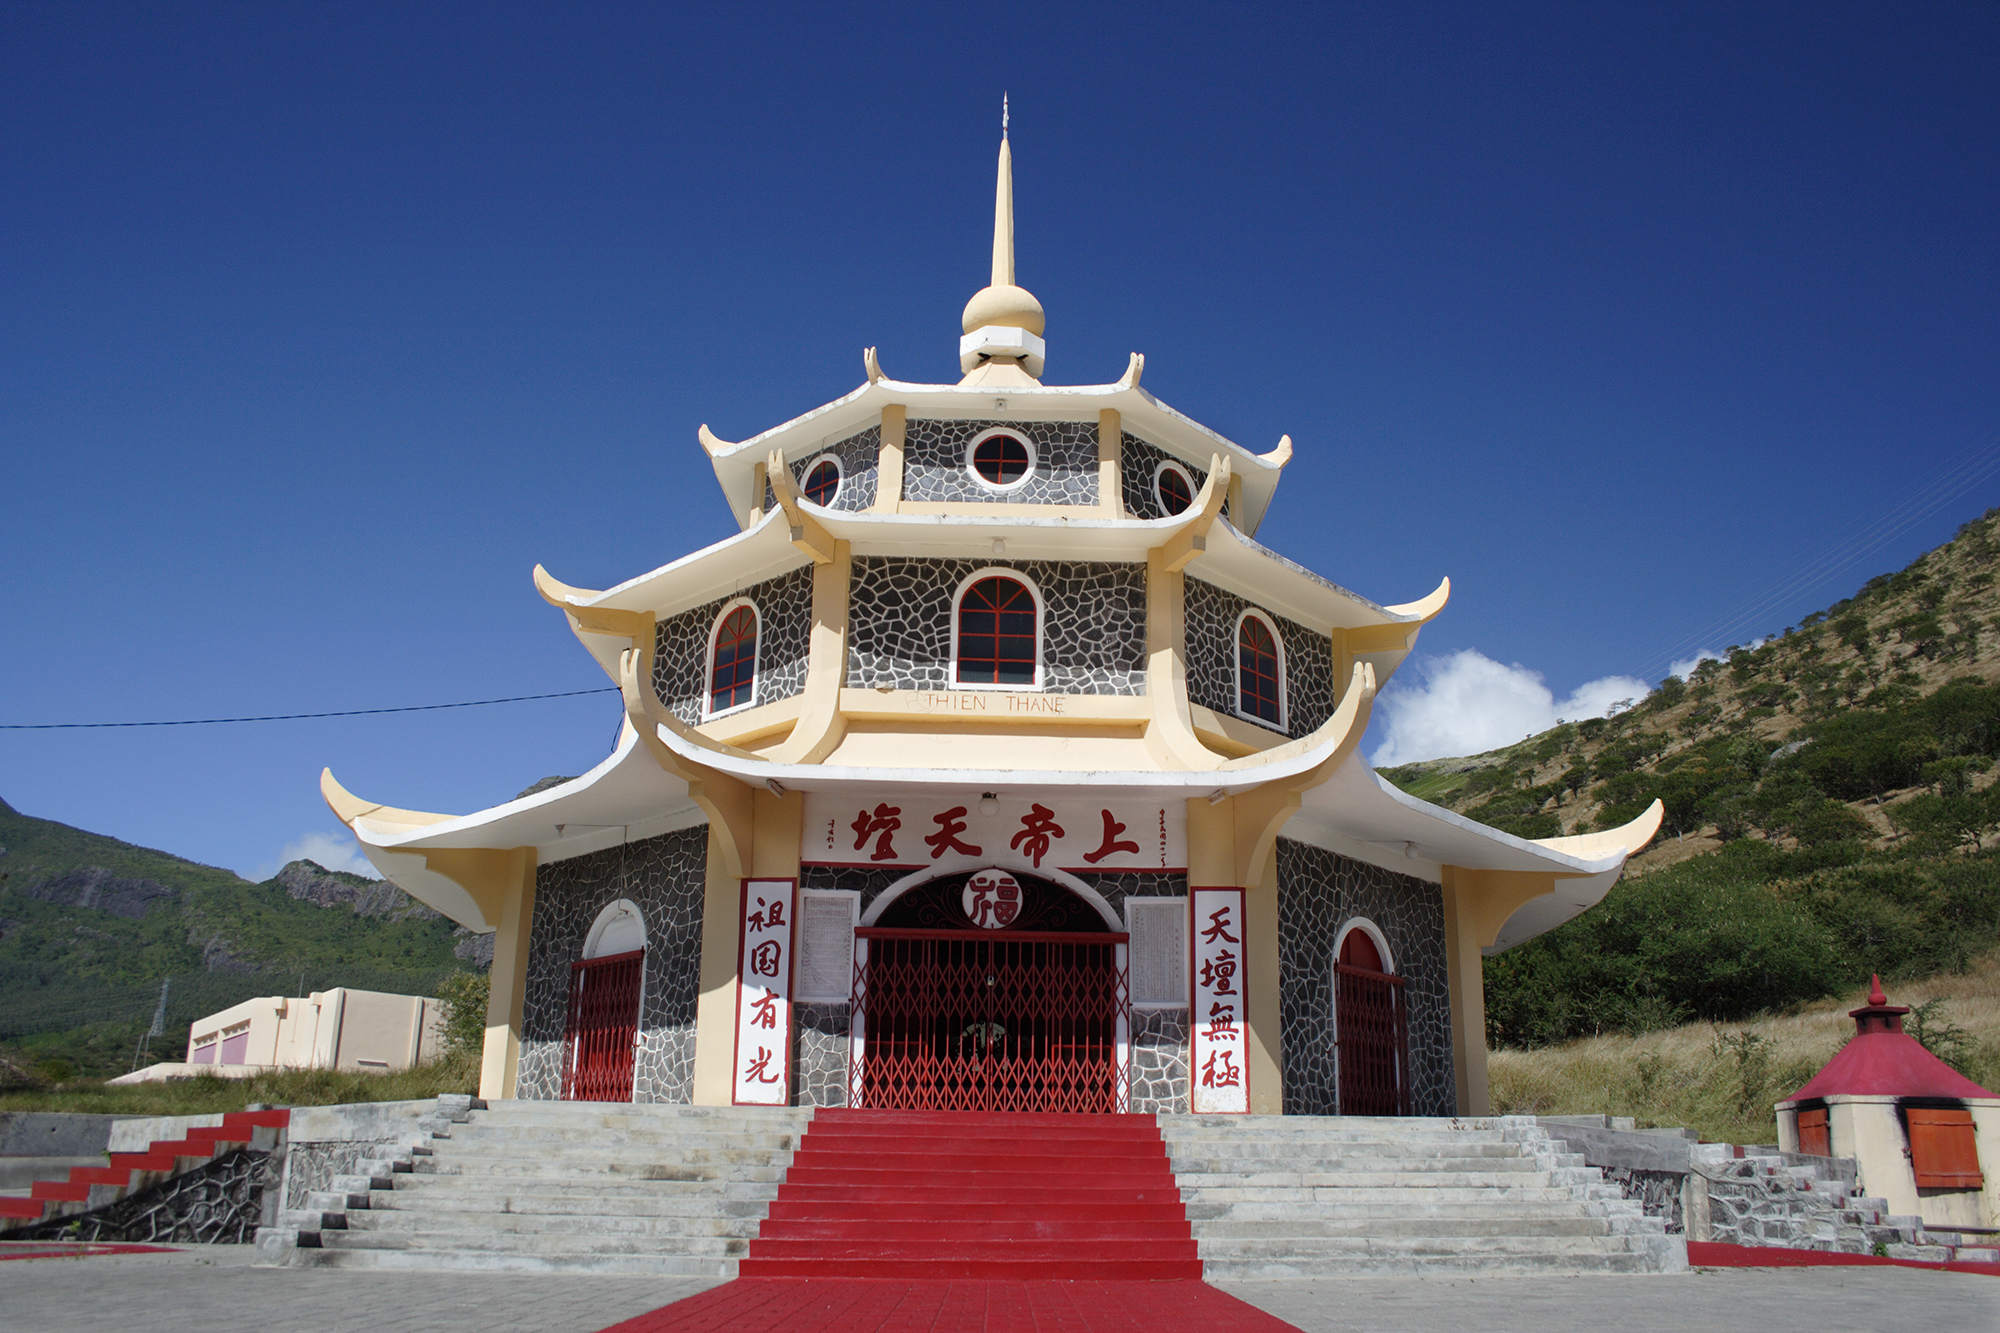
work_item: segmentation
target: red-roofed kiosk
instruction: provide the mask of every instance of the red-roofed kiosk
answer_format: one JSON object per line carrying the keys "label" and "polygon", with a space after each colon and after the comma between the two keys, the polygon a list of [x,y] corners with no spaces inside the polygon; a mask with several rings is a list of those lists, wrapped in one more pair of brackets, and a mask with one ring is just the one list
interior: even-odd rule
{"label": "red-roofed kiosk", "polygon": [[1788,1151],[1855,1158],[1864,1191],[1887,1199],[1893,1214],[1919,1215],[1934,1229],[2000,1227],[2000,1144],[2000,1097],[1958,1073],[1902,1030],[1908,1006],[1890,1005],[1876,976],[1866,1005],[1851,1012],[1857,1033],[1816,1076],[1776,1107],[1781,1147]]}

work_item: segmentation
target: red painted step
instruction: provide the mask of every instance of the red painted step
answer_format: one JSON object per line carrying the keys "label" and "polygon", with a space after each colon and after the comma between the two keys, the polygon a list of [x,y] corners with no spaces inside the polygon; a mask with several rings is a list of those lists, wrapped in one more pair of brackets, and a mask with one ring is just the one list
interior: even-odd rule
{"label": "red painted step", "polygon": [[812,1120],[740,1273],[743,1278],[834,1277],[927,1280],[965,1279],[1094,1281],[1199,1279],[1202,1265],[1154,1118],[1134,1116],[821,1110]]}
{"label": "red painted step", "polygon": [[111,1186],[121,1191],[130,1190],[138,1173],[172,1172],[180,1169],[183,1161],[191,1158],[196,1164],[248,1144],[256,1128],[283,1128],[289,1124],[289,1110],[226,1113],[220,1126],[191,1129],[185,1139],[154,1141],[145,1153],[108,1153],[109,1166],[72,1168],[64,1181],[35,1181],[28,1199],[0,1198],[0,1218],[40,1220],[48,1213],[47,1204],[54,1202],[88,1203],[92,1186]]}

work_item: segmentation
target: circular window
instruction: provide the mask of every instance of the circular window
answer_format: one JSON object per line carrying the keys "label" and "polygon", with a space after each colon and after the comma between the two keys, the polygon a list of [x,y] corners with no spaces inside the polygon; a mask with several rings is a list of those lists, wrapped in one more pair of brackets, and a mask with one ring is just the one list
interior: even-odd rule
{"label": "circular window", "polygon": [[842,478],[839,464],[833,458],[822,458],[811,466],[806,475],[803,491],[806,499],[815,504],[824,507],[831,505],[839,490]]}
{"label": "circular window", "polygon": [[1025,483],[1034,471],[1035,460],[1032,448],[1022,436],[1004,431],[991,431],[974,440],[968,452],[968,464],[975,479],[988,488],[999,490],[1013,489]]}
{"label": "circular window", "polygon": [[1169,517],[1178,516],[1191,506],[1195,491],[1190,475],[1176,463],[1164,462],[1156,469],[1154,480],[1155,496],[1164,515]]}

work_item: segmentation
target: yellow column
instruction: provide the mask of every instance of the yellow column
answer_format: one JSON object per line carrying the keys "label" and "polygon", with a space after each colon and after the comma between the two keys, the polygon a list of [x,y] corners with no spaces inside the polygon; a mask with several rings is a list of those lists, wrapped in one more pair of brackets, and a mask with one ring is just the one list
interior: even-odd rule
{"label": "yellow column", "polygon": [[902,494],[907,408],[901,404],[890,404],[883,409],[881,421],[877,484],[877,494],[873,508],[879,512],[897,512]]}
{"label": "yellow column", "polygon": [[536,852],[531,846],[504,853],[492,889],[499,908],[493,960],[490,969],[490,991],[480,1079],[480,1097],[490,1100],[516,1097],[526,976],[535,894]]}
{"label": "yellow column", "polygon": [[1478,913],[1471,886],[1463,882],[1457,867],[1445,866],[1442,887],[1453,1067],[1457,1113],[1466,1116],[1490,1114],[1483,986],[1483,961],[1477,928]]}
{"label": "yellow column", "polygon": [[1100,508],[1106,518],[1117,519],[1125,516],[1122,501],[1122,417],[1116,409],[1101,409],[1098,440]]}
{"label": "yellow column", "polygon": [[733,1052],[741,899],[741,882],[718,843],[732,832],[711,822],[704,897],[699,996],[697,1002],[696,1045],[692,1101],[696,1105],[726,1106],[733,1102],[731,1060]]}

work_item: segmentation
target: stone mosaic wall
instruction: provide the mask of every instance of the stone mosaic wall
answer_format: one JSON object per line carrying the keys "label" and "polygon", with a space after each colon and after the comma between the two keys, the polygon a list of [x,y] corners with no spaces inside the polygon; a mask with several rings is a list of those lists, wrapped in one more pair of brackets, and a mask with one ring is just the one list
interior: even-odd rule
{"label": "stone mosaic wall", "polygon": [[[756,703],[768,703],[802,693],[807,672],[811,622],[812,566],[808,565],[750,587],[743,592],[757,607],[759,622]],[[706,676],[710,640],[723,607],[731,598],[714,601],[667,619],[657,626],[653,682],[657,696],[683,723],[699,724],[708,683]]]}
{"label": "stone mosaic wall", "polygon": [[[1235,651],[1237,619],[1254,604],[1235,594],[1190,576],[1185,579],[1186,657],[1189,700],[1228,715],[1236,715]],[[1265,611],[1281,638],[1286,704],[1286,734],[1295,738],[1310,733],[1332,716],[1335,704],[1331,639],[1284,617]]]}
{"label": "stone mosaic wall", "polygon": [[1442,896],[1437,885],[1334,854],[1301,842],[1280,838],[1277,844],[1281,1017],[1285,1114],[1338,1114],[1337,1063],[1333,1041],[1332,968],[1338,929],[1353,917],[1367,917],[1387,938],[1397,972],[1406,979],[1414,1115],[1445,1116],[1456,1114]]}
{"label": "stone mosaic wall", "polygon": [[841,1107],[847,1105],[848,1093],[850,1046],[850,1005],[842,1004],[795,1004],[793,1011],[795,1035],[791,1104],[800,1107]]}
{"label": "stone mosaic wall", "polygon": [[[1098,502],[1097,422],[950,421],[914,418],[906,423],[903,499],[918,502],[1038,504],[1095,506]],[[973,481],[966,466],[966,448],[975,437],[992,427],[1005,427],[1032,442],[1036,464],[1031,478],[1020,488],[998,494]]]}
{"label": "stone mosaic wall", "polygon": [[582,956],[589,929],[605,906],[623,897],[639,906],[647,930],[647,954],[634,1077],[634,1102],[687,1103],[691,1100],[708,829],[703,825],[539,867],[530,942],[518,1094],[523,1099],[556,1099],[561,1091],[561,1048],[566,1018],[571,965]]}
{"label": "stone mosaic wall", "polygon": [[1153,479],[1158,463],[1171,460],[1183,467],[1192,479],[1195,494],[1206,483],[1207,470],[1190,464],[1128,432],[1123,434],[1121,444],[1121,478],[1125,510],[1135,519],[1152,520],[1168,517],[1159,504],[1153,488]]}
{"label": "stone mosaic wall", "polygon": [[[1166,1009],[1134,1009],[1131,1013],[1130,1091],[1132,1112],[1145,1114],[1173,1114],[1187,1111],[1189,1044],[1189,1016],[1186,1007]],[[1077,876],[1105,899],[1122,920],[1126,898],[1187,897],[1187,878],[1183,872],[1110,872],[1084,874]]]}
{"label": "stone mosaic wall", "polygon": [[877,493],[881,428],[877,425],[796,460],[790,464],[798,490],[803,494],[808,466],[823,455],[830,454],[837,458],[842,472],[842,481],[830,508],[842,511],[864,511],[873,505]]}
{"label": "stone mosaic wall", "polygon": [[944,689],[951,680],[952,600],[961,581],[986,566],[1017,571],[1033,582],[1043,597],[1043,689],[1055,693],[1137,695],[1145,690],[1145,568],[1142,564],[1063,561],[976,561],[890,557],[855,557],[852,568],[847,685],[858,688]]}
{"label": "stone mosaic wall", "polygon": [[138,1191],[101,1209],[8,1232],[8,1240],[73,1240],[97,1243],[162,1244],[249,1244],[271,1210],[265,1207],[267,1190],[276,1197],[283,1155],[239,1149],[149,1189]]}

